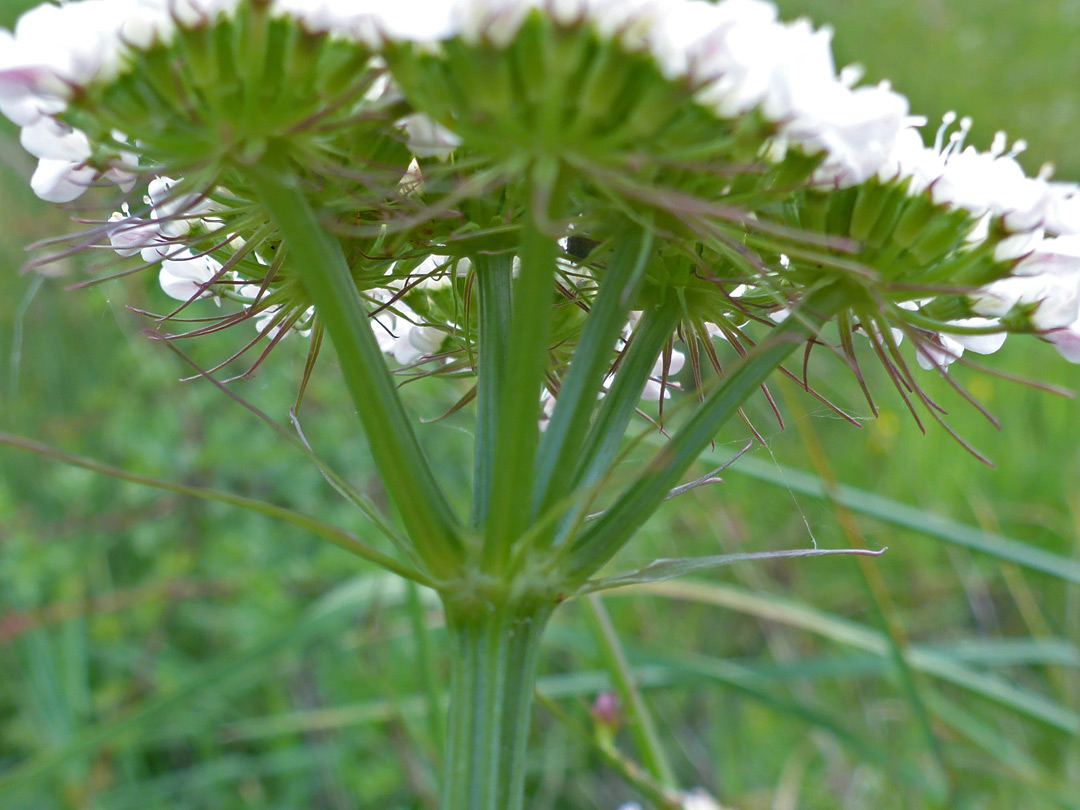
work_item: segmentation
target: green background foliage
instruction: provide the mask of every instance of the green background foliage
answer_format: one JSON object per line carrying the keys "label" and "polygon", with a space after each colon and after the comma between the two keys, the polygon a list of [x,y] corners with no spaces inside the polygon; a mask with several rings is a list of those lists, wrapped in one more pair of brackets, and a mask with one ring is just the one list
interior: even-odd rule
{"label": "green background foliage", "polygon": [[[670,503],[616,562],[617,571],[663,557],[861,543],[890,551],[867,566],[843,558],[739,566],[606,599],[682,785],[707,785],[732,809],[1080,807],[1080,591],[1077,583],[947,542],[934,514],[1021,542],[1075,560],[1080,519],[1080,404],[958,367],[953,372],[1002,422],[999,432],[929,373],[926,388],[948,406],[950,423],[998,465],[986,469],[934,425],[923,437],[886,380],[867,366],[882,414],[875,421],[840,367],[819,357],[818,388],[860,418],[858,430],[784,382],[773,386],[787,425],[781,432],[762,397],[748,411],[769,444],[710,486]],[[0,808],[66,808],[432,808],[438,744],[422,699],[430,672],[445,681],[445,661],[424,665],[401,584],[335,549],[254,515],[149,491],[6,450],[0,454]],[[177,382],[187,371],[175,357],[140,333],[154,324],[130,308],[169,311],[152,273],[71,293],[62,289],[108,258],[105,253],[59,261],[46,278],[18,274],[28,242],[70,230],[65,213],[34,199],[26,184],[33,165],[6,128],[0,147],[0,428],[144,474],[243,493],[310,513],[381,542],[327,486],[312,465],[209,384]],[[1080,4],[1063,0],[876,0],[787,0],[782,9],[835,25],[837,62],[861,61],[870,80],[887,77],[932,119],[952,108],[975,117],[974,140],[985,148],[998,127],[1029,141],[1028,170],[1052,159],[1063,179],[1080,179]],[[609,808],[634,797],[588,742],[538,707],[529,791],[535,808]],[[305,402],[301,418],[316,450],[377,500],[382,496],[328,353]],[[547,643],[541,686],[578,720],[607,679],[579,607],[570,603],[558,613]],[[237,393],[284,423],[303,369],[304,341],[292,337]],[[845,512],[804,494],[788,467],[828,476],[917,509],[905,529],[899,508],[887,503],[877,519]],[[464,499],[470,422],[460,416],[422,426],[420,435],[452,497]],[[1000,370],[1077,389],[1080,371],[1032,340],[1015,339],[988,364]],[[428,380],[405,388],[415,414],[434,420],[462,393],[449,384]],[[224,358],[250,335],[245,328],[183,347],[205,366]],[[744,445],[749,431],[738,423],[716,439],[722,459]],[[437,650],[442,617],[425,601],[422,615]],[[10,25],[26,2],[4,2],[0,22]],[[633,758],[630,736],[617,742]]]}

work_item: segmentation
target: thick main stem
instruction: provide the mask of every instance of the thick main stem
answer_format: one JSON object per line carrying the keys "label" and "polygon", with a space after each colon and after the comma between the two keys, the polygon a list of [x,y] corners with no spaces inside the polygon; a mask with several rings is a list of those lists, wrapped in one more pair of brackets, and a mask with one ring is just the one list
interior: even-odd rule
{"label": "thick main stem", "polygon": [[447,624],[452,664],[449,721],[441,810],[521,810],[523,805],[526,748],[536,676],[540,640],[552,608],[547,605],[474,605],[464,608],[447,605]]}

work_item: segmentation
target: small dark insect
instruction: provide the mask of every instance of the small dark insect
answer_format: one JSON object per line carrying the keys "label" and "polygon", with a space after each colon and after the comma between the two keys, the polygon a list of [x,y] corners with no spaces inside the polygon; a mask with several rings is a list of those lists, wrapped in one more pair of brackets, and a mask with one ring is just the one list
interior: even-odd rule
{"label": "small dark insect", "polygon": [[568,236],[566,250],[568,255],[575,259],[582,260],[586,259],[592,251],[599,243],[593,240],[580,236]]}

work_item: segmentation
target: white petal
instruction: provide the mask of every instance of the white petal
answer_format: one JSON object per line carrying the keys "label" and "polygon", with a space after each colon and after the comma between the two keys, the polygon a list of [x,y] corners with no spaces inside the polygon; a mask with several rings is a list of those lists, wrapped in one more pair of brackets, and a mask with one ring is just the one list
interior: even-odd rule
{"label": "white petal", "polygon": [[199,294],[201,285],[197,282],[187,278],[176,276],[163,266],[159,271],[159,283],[161,288],[167,296],[179,301],[188,301]]}
{"label": "white petal", "polygon": [[38,158],[66,161],[81,164],[88,160],[92,153],[88,138],[84,133],[61,124],[54,119],[46,117],[29,126],[23,127],[20,134],[20,143],[26,151]]}
{"label": "white petal", "polygon": [[930,370],[937,368],[945,368],[960,357],[964,351],[964,347],[950,335],[938,335],[939,345],[929,341],[922,343],[916,347],[916,360],[923,369]]}
{"label": "white petal", "polygon": [[400,120],[396,125],[404,129],[407,139],[407,147],[412,154],[419,158],[435,157],[441,161],[446,161],[461,144],[463,139],[422,113],[416,113]]}
{"label": "white petal", "polygon": [[[1007,333],[1002,331],[985,334],[952,334],[948,336],[968,350],[980,354],[986,355],[995,353],[1001,349],[1007,338]],[[972,318],[950,322],[956,326],[968,328],[994,328],[1000,326],[999,322],[991,319],[977,318]]]}
{"label": "white petal", "polygon": [[210,281],[221,271],[222,265],[211,257],[207,255],[194,255],[189,251],[184,249],[163,261],[163,268],[173,275],[179,278],[185,278],[202,284]]}
{"label": "white petal", "polygon": [[63,160],[40,159],[31,180],[31,186],[35,194],[41,199],[49,202],[60,203],[70,202],[81,196],[93,181],[97,171],[93,168]]}

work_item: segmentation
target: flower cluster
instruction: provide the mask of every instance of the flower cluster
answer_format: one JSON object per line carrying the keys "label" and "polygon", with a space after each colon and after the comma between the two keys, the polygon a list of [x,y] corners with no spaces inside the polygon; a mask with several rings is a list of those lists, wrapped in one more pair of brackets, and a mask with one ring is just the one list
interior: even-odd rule
{"label": "flower cluster", "polygon": [[[703,789],[699,788],[679,795],[680,810],[723,810],[720,804],[708,793]],[[641,805],[636,803],[628,803],[620,806],[619,810],[641,810]]]}
{"label": "flower cluster", "polygon": [[[220,227],[202,197],[163,176],[170,168],[145,159],[143,134],[102,127],[107,136],[93,138],[72,123],[87,88],[106,87],[136,68],[138,55],[210,26],[227,23],[242,11],[297,25],[309,36],[356,46],[364,63],[388,72],[382,85],[364,87],[365,100],[389,93],[403,105],[390,122],[387,134],[406,144],[416,160],[400,181],[438,175],[442,163],[451,171],[475,150],[473,124],[449,106],[426,105],[404,52],[449,64],[460,47],[499,53],[512,51],[531,25],[546,25],[568,36],[578,32],[616,45],[629,59],[645,60],[660,78],[731,133],[739,120],[764,122],[750,157],[773,167],[806,166],[795,187],[820,196],[851,192],[858,215],[837,234],[879,245],[864,263],[907,251],[933,270],[928,288],[964,287],[962,296],[917,291],[894,295],[881,323],[855,318],[864,335],[873,336],[894,327],[916,339],[916,358],[925,367],[943,369],[966,351],[996,352],[1008,332],[1036,332],[1072,362],[1080,362],[1080,187],[1051,180],[1049,171],[1027,177],[1017,159],[1024,146],[999,135],[987,152],[965,144],[971,121],[948,117],[929,147],[906,99],[887,84],[861,85],[858,68],[837,69],[831,51],[831,31],[802,20],[784,23],[766,0],[403,0],[391,3],[340,0],[80,0],[59,6],[46,3],[22,15],[13,32],[0,31],[0,111],[22,128],[22,145],[40,161],[31,185],[42,199],[69,203],[104,176],[128,192],[144,176],[151,177],[146,197],[148,216],[132,215],[127,207],[113,217],[105,233],[117,253],[160,265],[161,287],[181,301],[217,295],[239,301],[259,318],[260,332],[276,339],[278,325],[311,325],[306,301],[269,301],[266,272],[245,275],[235,260],[238,250],[258,269],[267,263],[232,233],[198,250],[190,243]],[[385,350],[406,366],[444,351],[446,335],[467,327],[450,314],[417,316],[402,297],[417,285],[394,277],[366,294],[379,310],[374,327]],[[722,297],[728,314],[771,314],[783,308],[786,292],[774,282],[795,277],[799,262],[765,250],[758,265],[722,275],[747,291],[737,306],[729,288]],[[643,129],[641,109],[625,130],[666,143],[661,129]],[[479,119],[493,141],[518,146],[489,116]],[[719,316],[702,318],[702,330],[717,337],[732,335]],[[735,180],[708,187],[712,204],[742,188]],[[750,228],[774,215],[765,203],[749,212]],[[576,137],[578,121],[568,121],[561,137]],[[446,245],[413,246],[440,254]],[[599,113],[596,126],[612,128]],[[891,239],[896,250],[879,247]]]}
{"label": "flower cluster", "polygon": [[1006,134],[998,133],[989,152],[982,152],[964,143],[972,122],[965,118],[947,140],[944,136],[957,117],[947,114],[932,147],[925,146],[919,129],[910,126],[901,133],[888,160],[877,169],[881,181],[906,183],[909,195],[926,194],[945,209],[965,211],[979,223],[967,237],[973,247],[987,240],[990,222],[999,222],[1005,231],[993,250],[997,261],[1014,263],[1011,276],[994,282],[971,294],[973,314],[986,317],[965,318],[952,322],[960,331],[938,335],[939,347],[929,346],[917,356],[924,367],[947,366],[967,349],[981,353],[995,352],[1004,342],[1004,334],[986,334],[1010,314],[1022,311],[1033,329],[1046,334],[1068,360],[1080,363],[1080,241],[1080,189],[1076,185],[1050,182],[1048,169],[1035,178],[1027,177],[1016,158],[1026,147],[1020,140],[1008,152]]}

